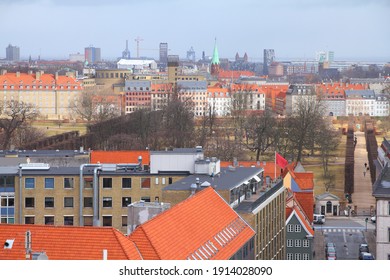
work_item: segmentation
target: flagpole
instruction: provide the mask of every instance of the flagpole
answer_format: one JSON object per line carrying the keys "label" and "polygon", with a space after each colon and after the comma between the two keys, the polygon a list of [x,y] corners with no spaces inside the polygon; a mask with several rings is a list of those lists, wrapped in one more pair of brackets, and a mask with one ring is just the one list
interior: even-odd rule
{"label": "flagpole", "polygon": [[274,175],[274,179],[276,182],[276,150],[275,152],[275,164],[274,171],[275,169]]}

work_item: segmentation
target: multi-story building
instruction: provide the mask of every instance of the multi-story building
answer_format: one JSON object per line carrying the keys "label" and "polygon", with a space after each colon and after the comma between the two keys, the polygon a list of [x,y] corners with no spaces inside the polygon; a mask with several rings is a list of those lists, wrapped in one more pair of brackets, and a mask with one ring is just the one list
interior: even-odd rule
{"label": "multi-story building", "polygon": [[265,94],[260,86],[253,84],[232,84],[230,89],[233,97],[233,109],[235,110],[254,111],[258,110],[262,111],[265,110]]}
{"label": "multi-story building", "polygon": [[0,76],[0,88],[1,98],[3,102],[14,100],[32,104],[34,106],[39,110],[41,118],[56,119],[71,118],[69,107],[70,101],[77,99],[83,91],[82,83],[73,76],[72,75],[64,76],[56,74],[44,74],[43,71],[37,71],[34,75],[32,72],[24,73],[17,72],[15,73],[8,73],[4,70],[2,70]]}
{"label": "multi-story building", "polygon": [[90,47],[86,47],[85,50],[84,54],[85,56],[85,61],[86,61],[90,64],[94,64],[98,62],[101,62],[101,50],[102,49],[91,46],[88,46]]}
{"label": "multi-story building", "polygon": [[263,62],[263,73],[264,75],[268,75],[269,73],[269,67],[271,64],[271,63],[275,61],[275,53],[274,49],[264,49]]}
{"label": "multi-story building", "polygon": [[346,90],[346,115],[351,115],[355,116],[364,115],[374,116],[375,110],[375,105],[376,101],[375,92],[372,90]]}
{"label": "multi-story building", "polygon": [[134,112],[138,110],[144,109],[151,110],[151,99],[152,85],[151,81],[126,80],[125,85],[125,112],[126,114]]}
{"label": "multi-story building", "polygon": [[373,195],[376,200],[376,259],[381,260],[390,260],[390,165],[387,163],[382,170],[380,174],[375,182],[373,186]]}
{"label": "multi-story building", "polygon": [[20,48],[16,46],[11,46],[13,45],[9,44],[6,49],[6,60],[9,61],[19,61],[20,59]]}
{"label": "multi-story building", "polygon": [[159,62],[166,67],[168,63],[168,43],[160,43],[159,48]]}
{"label": "multi-story building", "polygon": [[[264,184],[263,175],[263,169],[256,167],[239,167],[231,166],[227,168],[219,168],[219,161],[216,159],[205,159],[199,158],[195,167],[199,171],[191,175],[164,188],[163,193],[163,201],[168,201],[174,205],[182,201],[193,193],[200,189],[212,186],[225,201],[255,230],[256,234],[254,242],[254,259],[285,259],[285,191],[282,180],[275,185],[268,187]],[[199,172],[202,168],[204,172]]]}
{"label": "multi-story building", "polygon": [[304,100],[307,100],[316,99],[316,95],[315,93],[314,86],[310,84],[297,84],[295,85],[290,85],[289,89],[287,90],[286,99],[286,114],[288,115],[292,115],[298,107],[298,104]]}
{"label": "multi-story building", "polygon": [[207,81],[177,81],[177,90],[179,95],[182,102],[188,102],[192,105],[192,109],[195,117],[198,116],[204,116],[206,112],[208,112],[207,89]]}
{"label": "multi-story building", "polygon": [[218,116],[227,116],[231,114],[232,104],[232,98],[228,89],[219,85],[214,85],[216,86],[211,86],[207,88],[208,93],[207,100],[208,104],[207,107],[213,115]]}
{"label": "multi-story building", "polygon": [[381,169],[387,164],[389,164],[390,166],[390,142],[385,138],[384,138],[380,146],[378,146],[378,156],[377,160],[380,165],[380,169]]}

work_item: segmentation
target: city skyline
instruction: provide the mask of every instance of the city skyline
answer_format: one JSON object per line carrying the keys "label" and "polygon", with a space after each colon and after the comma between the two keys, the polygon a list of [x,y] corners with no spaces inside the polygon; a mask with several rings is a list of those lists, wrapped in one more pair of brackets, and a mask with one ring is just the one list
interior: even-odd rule
{"label": "city skyline", "polygon": [[121,56],[128,40],[132,59],[137,56],[136,37],[141,37],[139,55],[158,59],[160,42],[168,43],[169,53],[185,58],[187,52],[192,46],[196,53],[196,59],[201,59],[203,50],[206,56],[211,57],[216,37],[220,57],[234,59],[236,52],[242,57],[246,52],[250,61],[262,61],[264,49],[275,49],[275,60],[294,59],[314,59],[317,50],[334,51],[336,60],[355,60],[390,61],[390,36],[386,36],[386,28],[389,24],[390,3],[385,0],[312,1],[308,0],[289,1],[285,0],[267,1],[244,0],[239,2],[218,0],[210,3],[203,0],[195,2],[174,0],[162,1],[151,0],[139,1],[82,1],[32,0],[0,0],[0,24],[6,26],[0,39],[0,58],[5,58],[5,48],[10,44],[20,47],[20,55],[23,60],[30,56],[34,59],[68,59],[70,54],[79,53],[84,54],[84,48],[90,46],[101,48],[102,59],[115,59]]}

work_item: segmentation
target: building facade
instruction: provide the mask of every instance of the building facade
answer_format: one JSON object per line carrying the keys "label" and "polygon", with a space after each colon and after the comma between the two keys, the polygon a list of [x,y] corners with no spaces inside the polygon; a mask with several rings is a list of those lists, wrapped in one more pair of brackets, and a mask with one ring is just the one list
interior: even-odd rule
{"label": "building facade", "polygon": [[90,64],[94,64],[98,62],[101,62],[101,50],[102,49],[91,46],[90,47],[86,47],[85,50],[84,54],[85,56],[85,61],[86,61]]}
{"label": "building facade", "polygon": [[20,59],[20,48],[16,46],[11,46],[13,45],[9,44],[6,49],[6,60],[9,61],[19,61]]}

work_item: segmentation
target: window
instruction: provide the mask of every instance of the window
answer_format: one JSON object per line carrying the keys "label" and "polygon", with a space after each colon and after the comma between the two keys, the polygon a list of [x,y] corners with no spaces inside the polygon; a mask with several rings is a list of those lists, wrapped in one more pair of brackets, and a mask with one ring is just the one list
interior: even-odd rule
{"label": "window", "polygon": [[91,177],[85,177],[84,180],[84,188],[92,188],[93,186],[93,178]]}
{"label": "window", "polygon": [[25,178],[25,188],[28,189],[34,189],[35,187],[35,178]]}
{"label": "window", "polygon": [[141,197],[141,201],[142,200],[145,202],[150,202],[150,197]]}
{"label": "window", "polygon": [[131,197],[122,197],[122,207],[127,207],[130,203],[131,205]]}
{"label": "window", "polygon": [[168,183],[171,184],[173,183],[173,178],[171,177],[168,178]]}
{"label": "window", "polygon": [[293,260],[293,253],[287,253],[287,260]]}
{"label": "window", "polygon": [[166,184],[166,180],[164,176],[162,179],[162,184],[165,185]]}
{"label": "window", "polygon": [[103,226],[112,226],[112,216],[103,216]]}
{"label": "window", "polygon": [[73,225],[73,221],[74,217],[72,216],[64,216],[64,225]]}
{"label": "window", "polygon": [[122,178],[122,188],[131,188],[132,180],[131,178]]}
{"label": "window", "polygon": [[127,216],[122,216],[122,227],[127,227]]}
{"label": "window", "polygon": [[390,215],[390,200],[388,203],[388,215]]}
{"label": "window", "polygon": [[159,183],[159,178],[157,176],[155,179],[155,184],[158,185]]}
{"label": "window", "polygon": [[150,178],[141,178],[141,188],[150,188]]}
{"label": "window", "polygon": [[109,208],[112,207],[112,197],[103,197],[103,207]]}
{"label": "window", "polygon": [[295,226],[295,232],[301,232],[301,225],[297,224]]}
{"label": "window", "polygon": [[287,231],[288,232],[293,232],[294,230],[294,225],[290,224],[288,224]]}
{"label": "window", "polygon": [[309,241],[310,240],[307,239],[303,240],[303,247],[309,247]]}
{"label": "window", "polygon": [[93,216],[85,216],[83,217],[84,219],[84,226],[93,226]]}
{"label": "window", "polygon": [[84,197],[84,206],[85,208],[89,208],[93,207],[93,198],[91,197]]}
{"label": "window", "polygon": [[112,188],[112,178],[103,178],[103,188]]}
{"label": "window", "polygon": [[54,216],[45,216],[44,219],[45,225],[54,225]]}
{"label": "window", "polygon": [[305,253],[303,255],[303,260],[309,260],[309,254]]}
{"label": "window", "polygon": [[287,247],[293,247],[293,240],[291,239],[287,239]]}
{"label": "window", "polygon": [[53,208],[54,206],[54,197],[45,197],[45,208]]}
{"label": "window", "polygon": [[64,188],[69,189],[75,188],[74,187],[74,178],[64,178]]}
{"label": "window", "polygon": [[45,178],[45,189],[54,189],[54,178]]}
{"label": "window", "polygon": [[33,216],[26,216],[25,219],[25,224],[35,224],[35,217]]}
{"label": "window", "polygon": [[299,239],[295,239],[295,247],[301,247],[301,240]]}
{"label": "window", "polygon": [[25,208],[34,208],[35,206],[35,198],[33,197],[26,197],[25,200]]}
{"label": "window", "polygon": [[73,197],[64,197],[64,207],[67,208],[73,208],[74,204],[73,206],[74,203],[73,201],[74,201]]}
{"label": "window", "polygon": [[299,253],[295,253],[295,260],[301,260],[301,254]]}

